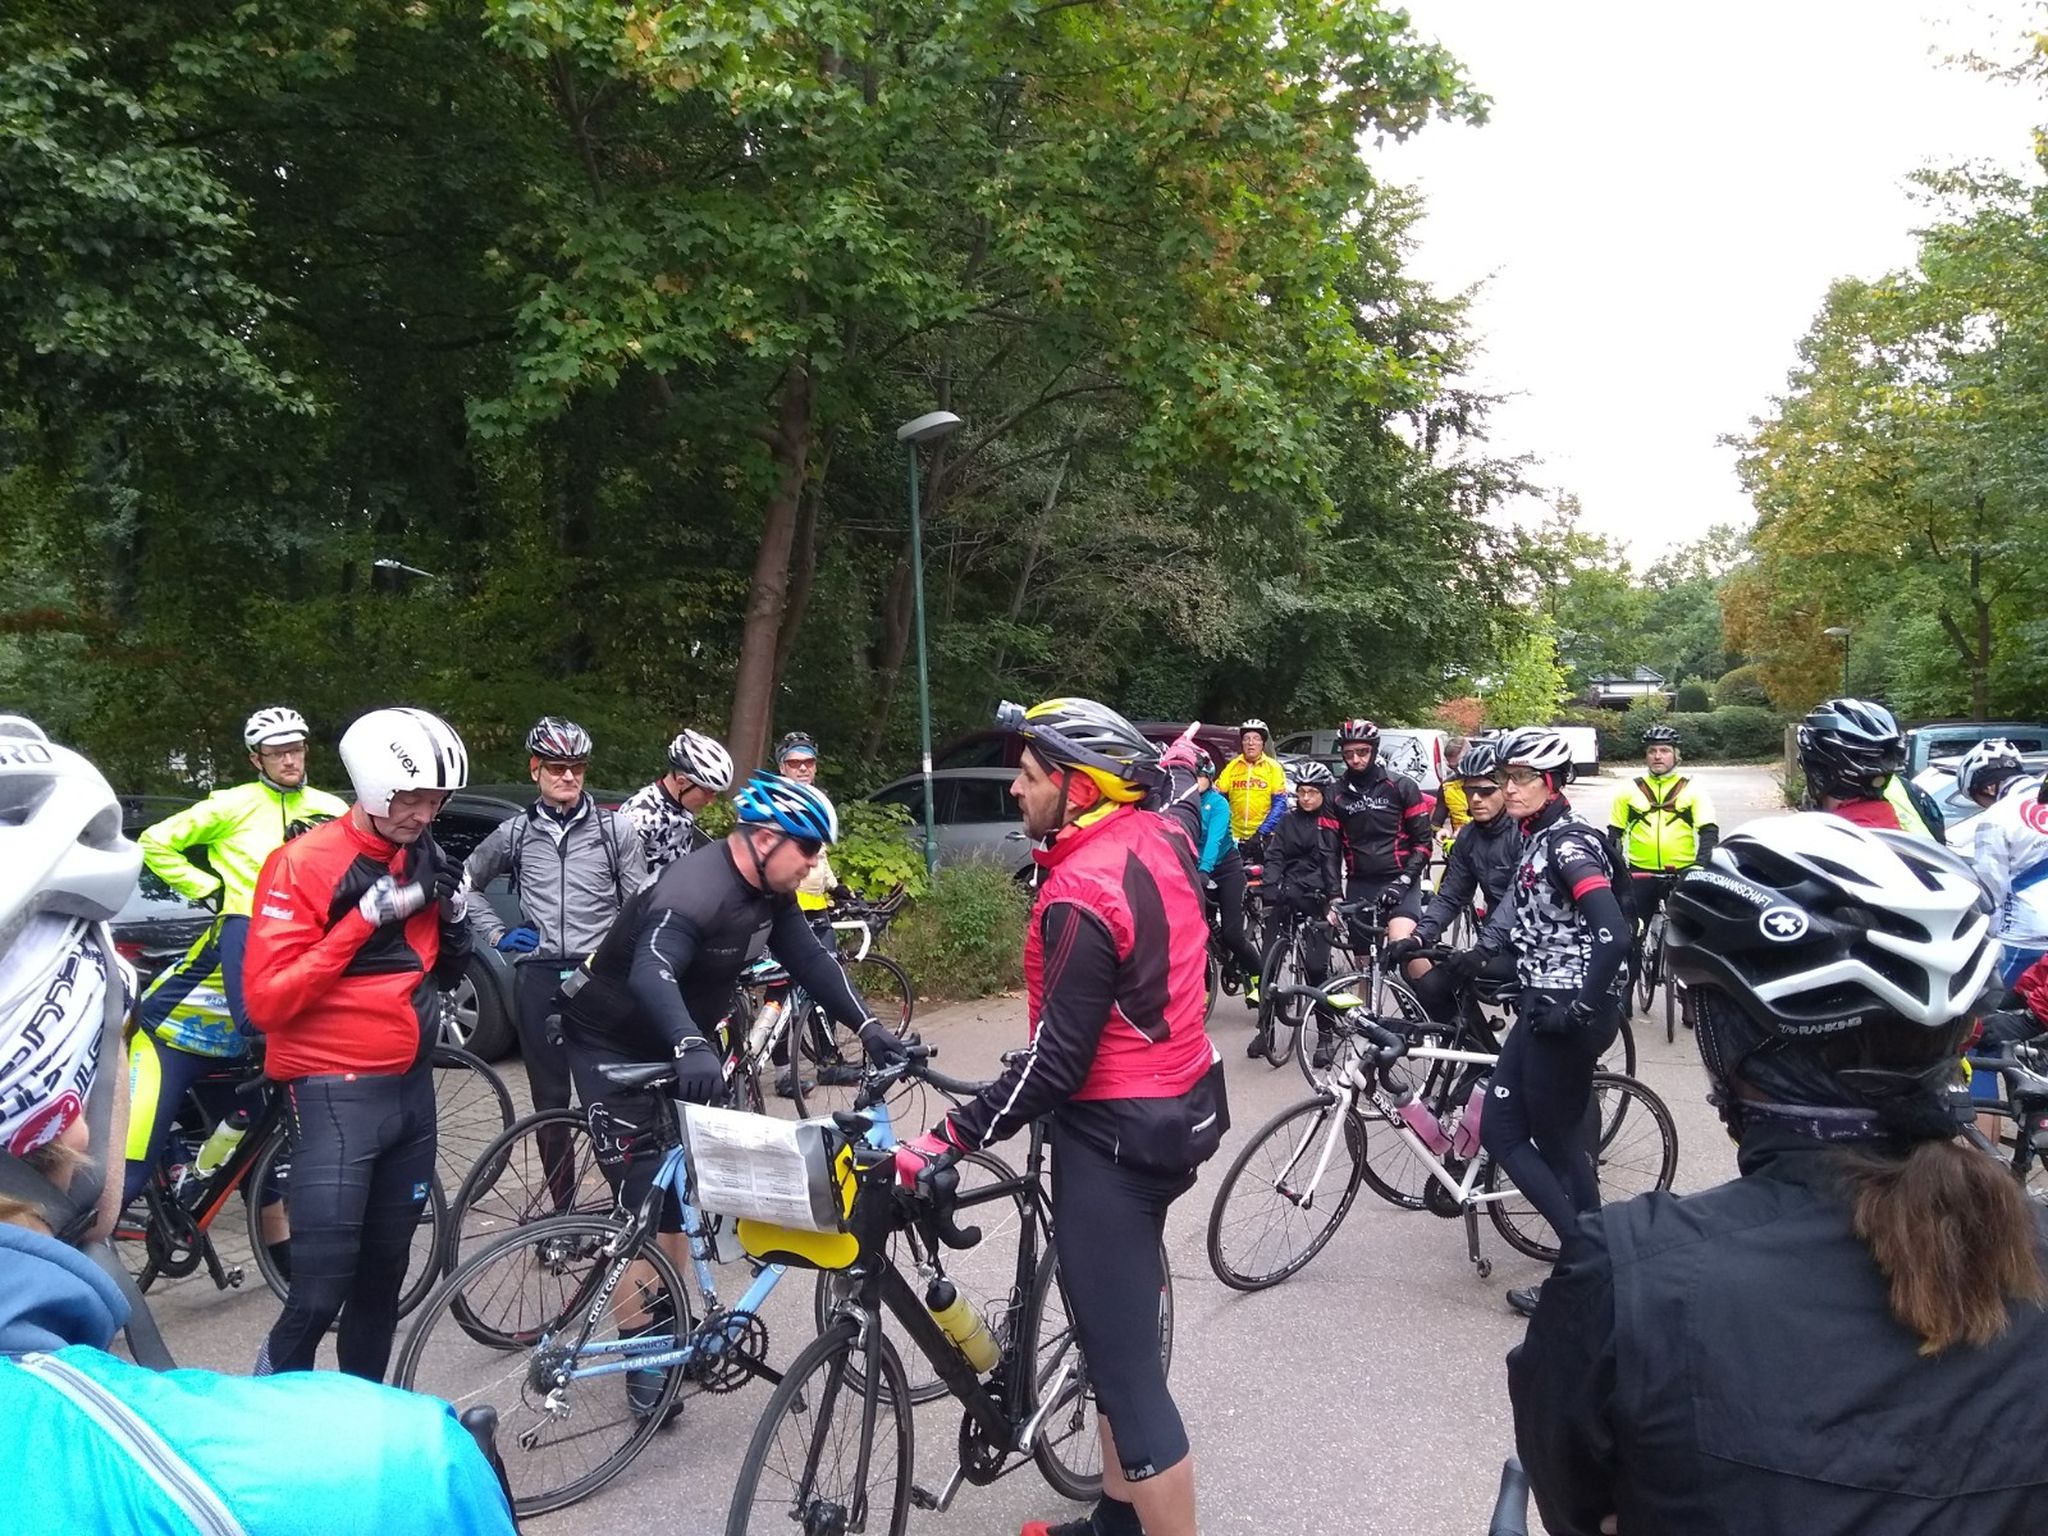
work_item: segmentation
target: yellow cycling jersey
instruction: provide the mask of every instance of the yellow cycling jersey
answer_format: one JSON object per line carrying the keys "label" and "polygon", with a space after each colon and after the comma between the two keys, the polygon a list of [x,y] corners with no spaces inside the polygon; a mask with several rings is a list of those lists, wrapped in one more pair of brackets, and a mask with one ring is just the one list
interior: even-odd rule
{"label": "yellow cycling jersey", "polygon": [[1934,841],[1934,835],[1908,793],[1903,776],[1894,774],[1887,779],[1883,798],[1894,810],[1901,830]]}
{"label": "yellow cycling jersey", "polygon": [[1699,828],[1715,824],[1715,813],[1706,795],[1682,772],[1665,776],[1638,776],[1614,798],[1609,824],[1621,830],[1626,861],[1631,869],[1650,871],[1674,870],[1690,867],[1697,858]]}
{"label": "yellow cycling jersey", "polygon": [[1255,834],[1266,820],[1275,796],[1286,792],[1288,786],[1284,772],[1277,760],[1268,754],[1253,765],[1240,755],[1226,763],[1214,781],[1214,788],[1224,795],[1229,805],[1232,837],[1240,841]]}
{"label": "yellow cycling jersey", "polygon": [[1455,779],[1446,779],[1441,786],[1439,796],[1445,808],[1447,828],[1453,833],[1470,820],[1469,807],[1462,781]]}
{"label": "yellow cycling jersey", "polygon": [[[288,839],[295,827],[347,814],[348,804],[331,794],[306,786],[286,792],[258,780],[220,791],[144,829],[137,838],[147,867],[175,891],[193,900],[203,900],[219,893],[223,912],[248,917],[257,877],[267,856]],[[213,873],[194,864],[184,850],[203,846]]]}

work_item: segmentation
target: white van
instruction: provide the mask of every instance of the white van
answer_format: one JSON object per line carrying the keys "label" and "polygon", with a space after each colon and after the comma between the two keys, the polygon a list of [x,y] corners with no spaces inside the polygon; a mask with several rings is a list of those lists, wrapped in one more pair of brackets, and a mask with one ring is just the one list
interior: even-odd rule
{"label": "white van", "polygon": [[[1390,770],[1407,776],[1432,795],[1439,791],[1446,771],[1445,743],[1448,733],[1440,729],[1383,727],[1379,738],[1380,758]],[[1338,774],[1344,770],[1335,729],[1293,733],[1278,740],[1273,748],[1283,759],[1304,756],[1326,760]]]}

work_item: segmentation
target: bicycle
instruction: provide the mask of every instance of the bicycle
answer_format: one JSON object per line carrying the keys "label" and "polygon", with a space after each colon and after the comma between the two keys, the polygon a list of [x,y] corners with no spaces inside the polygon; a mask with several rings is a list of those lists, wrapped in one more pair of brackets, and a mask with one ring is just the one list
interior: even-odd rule
{"label": "bicycle", "polygon": [[[865,1111],[834,1116],[851,1149],[853,1192],[845,1224],[855,1252],[841,1268],[836,1309],[828,1327],[795,1358],[764,1408],[742,1463],[727,1518],[726,1535],[797,1528],[807,1536],[862,1530],[902,1536],[910,1507],[945,1513],[964,1482],[984,1485],[1032,1461],[1055,1489],[1072,1500],[1093,1499],[1102,1486],[1094,1394],[1070,1324],[1050,1237],[1049,1200],[1043,1184],[1044,1127],[1033,1124],[1023,1173],[970,1192],[948,1187],[942,1178],[914,1193],[898,1187],[892,1152],[860,1140]],[[981,1233],[955,1225],[957,1210],[1004,1200],[1021,1202],[1028,1218],[1020,1223],[1009,1305],[997,1315],[982,1317],[995,1341],[996,1363],[982,1375],[930,1313],[893,1250],[901,1238],[918,1254],[916,1268],[933,1285],[948,1278],[941,1252],[974,1248]],[[882,1322],[884,1308],[963,1409],[957,1464],[939,1493],[914,1485],[912,1396],[899,1351]],[[1162,1360],[1170,1364],[1173,1316],[1170,1272],[1162,1269],[1160,1340]],[[941,1091],[963,1095],[981,1088],[924,1071]]]}
{"label": "bicycle", "polygon": [[[228,1062],[194,1087],[172,1128],[159,1162],[138,1198],[118,1218],[113,1239],[128,1246],[125,1257],[140,1289],[147,1290],[160,1277],[182,1279],[204,1266],[216,1290],[240,1289],[246,1278],[246,1266],[222,1260],[212,1229],[231,1197],[240,1191],[246,1207],[251,1261],[267,1287],[282,1301],[289,1291],[288,1259],[278,1250],[289,1233],[289,1151],[282,1086],[264,1077],[261,1056]],[[445,1073],[450,1084],[447,1099],[468,1122],[500,1104],[509,1124],[511,1101],[495,1074],[477,1058],[452,1046],[434,1047],[438,1105]],[[439,1277],[448,1209],[439,1167],[431,1179],[398,1309],[402,1317],[418,1306]],[[217,1166],[202,1172],[195,1167],[197,1145],[216,1124],[216,1112],[223,1102],[231,1107],[219,1118],[242,1123],[240,1135]]]}
{"label": "bicycle", "polygon": [[[1483,1209],[1508,1246],[1533,1259],[1555,1261],[1557,1238],[1479,1143],[1477,1112],[1497,1053],[1417,1044],[1375,1018],[1341,980],[1323,987],[1298,989],[1310,1002],[1332,1008],[1339,1037],[1337,1061],[1314,1095],[1274,1116],[1248,1140],[1221,1181],[1208,1222],[1207,1247],[1212,1271],[1229,1287],[1247,1292],[1265,1289],[1300,1271],[1326,1245],[1352,1206],[1361,1182],[1395,1207],[1463,1219],[1469,1260],[1482,1280],[1493,1270],[1479,1246],[1478,1215]],[[1633,1079],[1602,1071],[1592,1079],[1602,1129],[1595,1150],[1603,1194],[1621,1198],[1670,1186],[1677,1167],[1676,1133],[1669,1110],[1653,1092]],[[1382,1122],[1405,1157],[1376,1168],[1369,1153],[1368,1121]],[[1403,1061],[1448,1067],[1425,1100],[1411,1077],[1393,1070]],[[1419,1188],[1407,1180],[1411,1167],[1423,1176]],[[1271,1241],[1279,1256],[1261,1258]]]}
{"label": "bicycle", "polygon": [[1638,879],[1636,891],[1649,894],[1652,905],[1631,955],[1637,999],[1641,1012],[1648,1014],[1657,991],[1662,988],[1665,1002],[1664,1015],[1667,1043],[1675,1043],[1678,1014],[1676,984],[1670,975],[1665,950],[1667,923],[1664,901],[1676,880],[1674,876]]}
{"label": "bicycle", "polygon": [[2037,1200],[2048,1200],[2048,1046],[2022,1042],[2007,1045],[1999,1054],[1973,1051],[1966,1058],[1972,1073],[1989,1072],[1997,1076],[2002,1096],[1996,1099],[1972,1101],[1977,1113],[1993,1114],[2010,1122],[2010,1132],[2002,1132],[1994,1142],[1973,1125],[1969,1134],[1990,1154],[2002,1159],[2027,1193]]}
{"label": "bicycle", "polygon": [[[1311,1051],[1300,1048],[1300,1035],[1313,1009],[1296,1001],[1301,987],[1313,985],[1307,981],[1305,945],[1309,923],[1325,921],[1322,917],[1295,913],[1267,951],[1259,1020],[1260,1038],[1268,1064],[1278,1067],[1293,1057],[1309,1086],[1317,1086],[1325,1070],[1314,1066]],[[1347,970],[1354,992],[1360,980],[1370,1009],[1377,1016],[1397,1015],[1420,1025],[1428,1023],[1426,1013],[1403,978],[1381,968],[1379,957],[1386,940],[1387,917],[1374,899],[1334,902],[1332,909],[1340,920],[1332,926],[1330,966],[1340,970],[1339,958],[1360,962]]]}

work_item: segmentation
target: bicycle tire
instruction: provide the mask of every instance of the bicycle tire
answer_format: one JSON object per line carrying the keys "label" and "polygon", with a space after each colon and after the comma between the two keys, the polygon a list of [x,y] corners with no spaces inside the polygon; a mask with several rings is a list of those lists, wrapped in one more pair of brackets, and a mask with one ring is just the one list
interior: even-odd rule
{"label": "bicycle tire", "polygon": [[866,1001],[882,1024],[900,1038],[910,1031],[915,1011],[916,995],[914,985],[904,967],[891,957],[873,951],[859,960],[845,959],[842,963],[857,994]]}
{"label": "bicycle tire", "polygon": [[[1678,1150],[1675,1125],[1669,1109],[1653,1091],[1635,1079],[1612,1073],[1596,1073],[1593,1080],[1595,1097],[1608,1096],[1618,1102],[1601,1110],[1601,1124],[1615,1127],[1599,1144],[1596,1166],[1602,1204],[1622,1200],[1655,1190],[1668,1190],[1676,1173]],[[1549,1224],[1518,1191],[1515,1198],[1489,1202],[1486,1210],[1497,1231],[1518,1253],[1552,1263],[1558,1256],[1557,1239]],[[1504,1172],[1490,1158],[1479,1187],[1486,1192],[1512,1184]],[[1654,1132],[1654,1146],[1643,1140],[1638,1128]]]}
{"label": "bicycle tire", "polygon": [[1675,1043],[1679,1010],[1676,983],[1669,973],[1668,957],[1664,943],[1659,944],[1659,963],[1664,972],[1662,982],[1664,1002],[1667,1043]]}
{"label": "bicycle tire", "polygon": [[[1362,1180],[1367,1146],[1363,1123],[1355,1113],[1344,1110],[1334,1096],[1324,1094],[1283,1109],[1256,1132],[1233,1161],[1218,1188],[1207,1227],[1207,1251],[1213,1273],[1229,1288],[1250,1292],[1270,1288],[1300,1271],[1323,1249],[1352,1206]],[[1238,1244],[1239,1230],[1254,1219],[1262,1201],[1276,1205],[1254,1237],[1271,1228],[1274,1219],[1287,1224],[1291,1212],[1313,1211],[1302,1222],[1299,1240],[1282,1242],[1283,1257],[1270,1267],[1251,1257],[1257,1244]],[[1314,1171],[1332,1114],[1344,1115],[1342,1154],[1335,1150],[1322,1180],[1326,1186],[1335,1175],[1334,1198],[1318,1208],[1312,1204],[1325,1191],[1312,1188],[1303,1201],[1281,1188],[1282,1180]],[[1234,1218],[1226,1216],[1241,1185],[1246,1189],[1242,1210]],[[1310,1123],[1292,1132],[1290,1123],[1305,1116]]]}
{"label": "bicycle tire", "polygon": [[459,1187],[481,1151],[513,1124],[517,1116],[512,1096],[497,1071],[471,1052],[448,1044],[435,1044],[432,1062],[437,1116],[436,1165],[444,1190]]}
{"label": "bicycle tire", "polygon": [[[1379,976],[1377,989],[1368,1001],[1368,1011],[1376,1021],[1383,1021],[1391,1016],[1412,1033],[1414,1026],[1428,1026],[1433,1024],[1407,983],[1396,977],[1383,973]],[[1307,1086],[1312,1091],[1322,1091],[1329,1070],[1314,1068],[1312,1050],[1302,1049],[1295,1053],[1296,1063]]]}
{"label": "bicycle tire", "polygon": [[1617,1030],[1616,1038],[1598,1059],[1596,1070],[1612,1072],[1618,1075],[1635,1076],[1637,1049],[1631,1022],[1624,1009]]}
{"label": "bicycle tire", "polygon": [[[288,1160],[287,1137],[280,1125],[251,1165],[243,1191],[252,1258],[267,1287],[281,1302],[289,1296],[289,1280],[269,1243],[264,1240],[261,1225],[266,1193],[280,1185],[277,1163]],[[396,1313],[401,1319],[418,1307],[437,1283],[443,1271],[444,1245],[448,1224],[447,1199],[437,1172],[428,1180],[428,1196],[422,1211]],[[281,1182],[289,1224],[288,1177]]]}
{"label": "bicycle tire", "polygon": [[1659,917],[1654,913],[1646,924],[1642,937],[1633,954],[1635,990],[1640,1011],[1647,1014],[1652,1004],[1658,980],[1654,963],[1653,947],[1659,930]]}
{"label": "bicycle tire", "polygon": [[1283,1067],[1296,1051],[1309,1006],[1300,997],[1281,1000],[1274,996],[1281,988],[1301,983],[1300,965],[1294,933],[1284,929],[1270,941],[1261,963],[1261,1000],[1257,1023],[1263,1043],[1263,1054],[1270,1067]]}
{"label": "bicycle tire", "polygon": [[[1022,1223],[1032,1220],[1031,1197],[1022,1187],[1006,1201],[987,1200],[960,1209],[958,1220],[981,1230],[981,1240],[973,1247],[948,1253],[945,1263],[946,1275],[997,1337],[1008,1337],[1011,1311],[1018,1303],[1014,1295],[1016,1255]],[[1000,1157],[982,1150],[964,1154],[955,1165],[960,1174],[959,1191],[967,1194],[984,1185],[1015,1180],[1018,1176]],[[921,1351],[912,1349],[905,1367],[910,1399],[915,1404],[937,1401],[950,1391]],[[838,1314],[847,1272],[820,1270],[814,1287],[813,1310],[818,1333],[827,1331]],[[893,1314],[883,1309],[882,1326],[903,1359],[906,1350]],[[898,1257],[898,1244],[912,1241],[898,1231],[888,1239],[892,1262]],[[996,1212],[1001,1211],[1006,1224],[994,1225]]]}
{"label": "bicycle tire", "polygon": [[[563,1215],[608,1216],[616,1200],[597,1163],[594,1141],[582,1111],[562,1108],[522,1117],[490,1144],[467,1173],[450,1207],[443,1267],[451,1271],[464,1252],[493,1241],[507,1231]],[[542,1132],[557,1127],[568,1142],[565,1170],[550,1179]]]}
{"label": "bicycle tire", "polygon": [[[759,1532],[784,1536],[791,1530],[863,1528],[874,1536],[902,1536],[908,1521],[914,1449],[913,1414],[900,1358],[889,1340],[875,1329],[873,1351],[881,1361],[873,1435],[863,1435],[865,1372],[852,1358],[861,1352],[862,1320],[845,1317],[797,1354],[757,1421],[736,1479],[725,1528],[728,1536]],[[813,1479],[823,1458],[833,1449],[849,1452],[856,1467],[861,1459],[864,1439],[871,1448],[869,1487],[834,1490],[837,1497],[821,1497]],[[786,1458],[775,1454],[784,1419],[796,1426],[802,1477],[787,1477]],[[885,1527],[875,1517],[874,1476],[879,1467],[888,1479],[888,1520]],[[791,1486],[791,1496],[763,1495],[763,1474]],[[893,1452],[893,1472],[885,1466],[884,1444]],[[884,1419],[894,1432],[883,1440]]]}
{"label": "bicycle tire", "polygon": [[1221,959],[1214,947],[1213,940],[1208,952],[1205,976],[1206,994],[1204,1022],[1205,1026],[1213,1022],[1222,994],[1222,982],[1223,968]]}
{"label": "bicycle tire", "polygon": [[[1086,1362],[1074,1340],[1070,1310],[1058,1282],[1057,1249],[1050,1248],[1041,1256],[1026,1315],[1033,1373],[1030,1403],[1034,1413],[1043,1402],[1043,1393],[1063,1369],[1069,1349],[1079,1363],[1061,1388],[1061,1395],[1042,1423],[1040,1436],[1031,1448],[1034,1461],[1050,1486],[1069,1500],[1086,1501],[1099,1497],[1102,1488],[1101,1445],[1098,1428],[1099,1407]],[[1167,1249],[1162,1241],[1159,1258],[1162,1281],[1159,1312],[1160,1346],[1162,1373],[1170,1372],[1175,1318],[1172,1276]],[[1049,1308],[1058,1306],[1057,1325],[1048,1330]]]}
{"label": "bicycle tire", "polygon": [[[608,1484],[636,1459],[664,1423],[684,1381],[682,1367],[666,1368],[660,1397],[645,1418],[631,1412],[620,1375],[573,1379],[559,1386],[564,1400],[552,1414],[536,1381],[546,1381],[539,1353],[560,1347],[555,1331],[582,1318],[589,1302],[616,1267],[645,1261],[676,1308],[676,1336],[687,1336],[693,1323],[689,1292],[668,1257],[649,1237],[633,1253],[606,1258],[605,1247],[619,1235],[616,1222],[571,1215],[516,1228],[465,1257],[449,1274],[404,1337],[392,1371],[393,1384],[447,1400],[458,1410],[489,1403],[501,1416],[497,1443],[517,1515],[527,1517],[575,1504]],[[507,1284],[518,1282],[522,1269],[545,1280],[567,1277],[539,1307],[515,1320],[493,1310]],[[543,1450],[594,1444],[602,1434],[602,1459],[565,1477],[544,1469]],[[540,1343],[507,1348],[478,1338],[474,1319],[489,1315],[493,1337],[538,1339]],[[606,1319],[634,1290],[617,1282],[595,1327],[604,1333]],[[498,1266],[507,1266],[511,1281],[488,1278]]]}

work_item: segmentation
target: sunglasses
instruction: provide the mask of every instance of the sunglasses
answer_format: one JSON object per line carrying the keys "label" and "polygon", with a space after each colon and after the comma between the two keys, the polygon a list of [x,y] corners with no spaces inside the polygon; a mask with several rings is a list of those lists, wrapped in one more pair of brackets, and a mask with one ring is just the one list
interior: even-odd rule
{"label": "sunglasses", "polygon": [[786,839],[792,845],[807,859],[816,858],[822,851],[824,845],[820,839],[790,834]]}
{"label": "sunglasses", "polygon": [[1476,797],[1487,798],[1500,794],[1503,788],[1500,784],[1489,781],[1467,781],[1464,785],[1464,792],[1468,798]]}
{"label": "sunglasses", "polygon": [[562,777],[582,777],[586,772],[588,763],[579,761],[574,762],[542,760],[540,765],[543,772]]}

